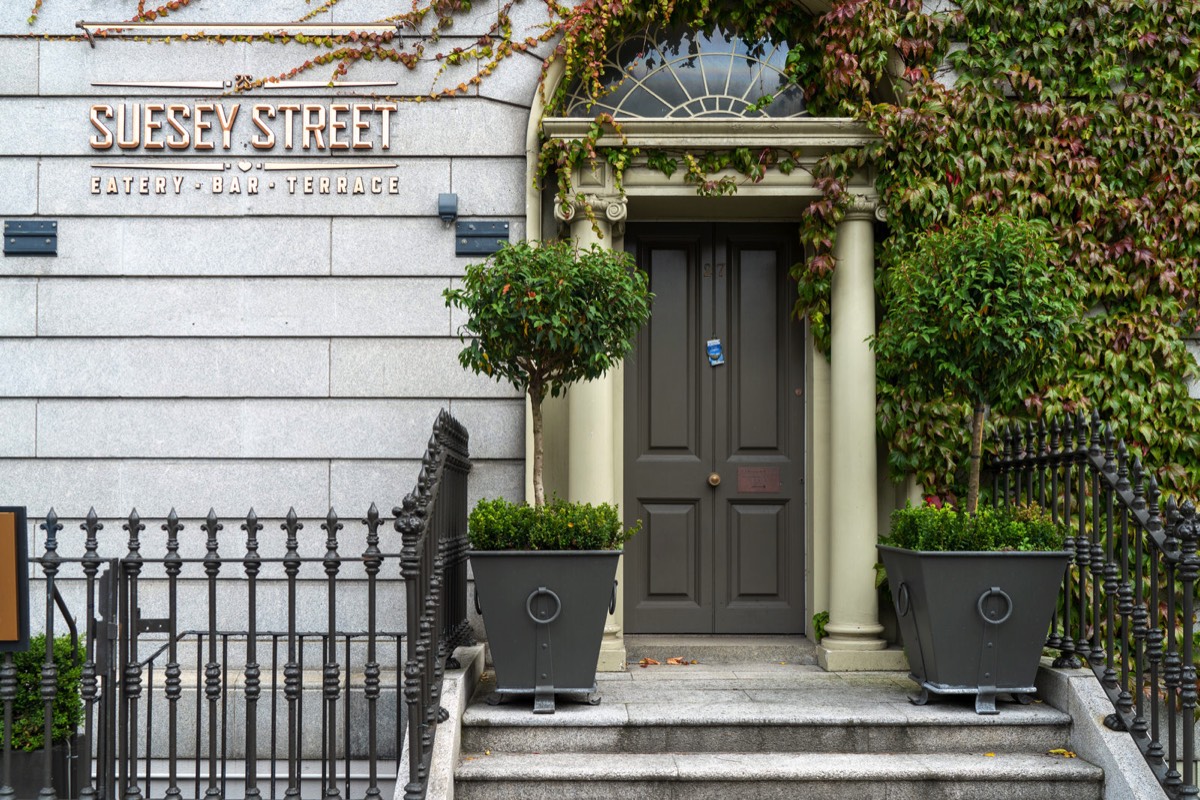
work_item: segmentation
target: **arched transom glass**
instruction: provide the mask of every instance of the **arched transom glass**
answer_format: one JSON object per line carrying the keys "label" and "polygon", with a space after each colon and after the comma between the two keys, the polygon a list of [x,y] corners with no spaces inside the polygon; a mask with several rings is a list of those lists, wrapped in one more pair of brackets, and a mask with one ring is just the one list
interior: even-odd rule
{"label": "arched transom glass", "polygon": [[784,71],[788,44],[766,40],[751,42],[718,29],[711,32],[674,29],[634,35],[610,50],[602,79],[603,91],[599,97],[590,97],[587,85],[576,85],[567,96],[566,117],[592,117],[604,112],[620,118],[795,117],[806,115],[801,89],[789,83]]}

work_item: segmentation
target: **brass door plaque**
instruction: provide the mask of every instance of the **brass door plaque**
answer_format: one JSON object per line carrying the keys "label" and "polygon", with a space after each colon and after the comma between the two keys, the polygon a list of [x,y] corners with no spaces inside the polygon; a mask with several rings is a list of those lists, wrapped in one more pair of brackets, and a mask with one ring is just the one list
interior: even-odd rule
{"label": "brass door plaque", "polygon": [[781,491],[780,469],[776,467],[739,467],[737,473],[739,493],[777,493]]}

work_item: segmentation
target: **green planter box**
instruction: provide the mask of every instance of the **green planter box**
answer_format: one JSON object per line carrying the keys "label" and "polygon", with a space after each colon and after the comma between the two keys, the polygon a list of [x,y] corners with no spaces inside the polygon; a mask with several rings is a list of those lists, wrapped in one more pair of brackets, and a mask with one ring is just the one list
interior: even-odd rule
{"label": "green planter box", "polygon": [[975,694],[977,714],[996,714],[996,693],[1004,692],[1022,695],[1035,693],[1035,677],[1068,560],[1066,552],[920,552],[879,545],[913,678],[924,690],[917,703],[927,702],[930,694]]}
{"label": "green planter box", "polygon": [[595,675],[605,620],[615,593],[614,577],[621,551],[606,550],[600,551],[472,551],[470,558],[474,574],[477,603],[481,610],[496,673],[498,700],[505,695],[534,695],[534,713],[554,713],[554,694],[571,694],[597,704]]}

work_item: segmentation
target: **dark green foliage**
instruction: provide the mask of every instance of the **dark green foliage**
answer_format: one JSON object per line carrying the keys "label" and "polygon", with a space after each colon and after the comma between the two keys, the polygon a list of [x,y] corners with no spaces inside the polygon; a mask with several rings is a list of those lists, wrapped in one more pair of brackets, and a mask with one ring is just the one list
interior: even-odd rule
{"label": "dark green foliage", "polygon": [[917,508],[911,506],[892,512],[890,536],[880,540],[882,544],[911,550],[934,551],[1054,551],[1062,549],[1065,533],[1062,527],[1054,522],[1046,511],[1036,506],[995,508],[983,506],[972,516],[949,506],[937,507],[928,505]]}
{"label": "dark green foliage", "polygon": [[1082,312],[1072,271],[1055,268],[1054,246],[1045,223],[1001,215],[993,217],[966,217],[915,238],[913,248],[903,255],[887,276],[888,307],[874,343],[882,377],[906,387],[910,396],[925,400],[953,398],[959,401],[1013,409],[1030,392],[1032,382],[1056,368],[1071,324]]}
{"label": "dark green foliage", "polygon": [[598,378],[627,354],[637,333],[649,318],[649,298],[647,274],[635,268],[630,254],[597,246],[577,251],[571,241],[533,242],[521,241],[507,244],[487,262],[468,265],[461,288],[445,291],[446,304],[464,310],[470,318],[459,336],[467,344],[458,357],[465,369],[506,381],[540,401],[547,394],[558,397],[572,382]]}
{"label": "dark green foliage", "polygon": [[628,354],[638,333],[649,318],[651,298],[647,274],[637,269],[630,254],[597,246],[580,250],[570,241],[519,242],[506,245],[487,262],[468,265],[461,288],[444,291],[447,305],[465,310],[470,317],[459,334],[466,345],[458,357],[463,367],[505,381],[529,395],[532,419],[534,505],[544,505],[542,403],[547,394],[558,397],[573,382],[597,379]]}
{"label": "dark green foliage", "polygon": [[[14,654],[14,661],[17,671],[17,694],[14,702],[12,745],[15,750],[33,751],[42,748],[44,739],[44,703],[41,696],[41,672],[45,657],[45,635],[39,634],[30,638],[30,650]],[[83,718],[83,706],[80,694],[80,684],[82,665],[85,659],[81,648],[78,654],[72,650],[70,636],[60,636],[54,640],[54,660],[58,671],[57,692],[54,703],[53,737],[55,743],[67,740],[78,730]]]}
{"label": "dark green foliage", "polygon": [[499,499],[479,501],[469,518],[469,538],[472,548],[478,550],[597,550],[620,549],[626,541],[640,529],[640,522],[630,529],[624,529],[616,508],[609,504],[592,505],[555,500],[540,508]]}
{"label": "dark green foliage", "polygon": [[918,235],[888,273],[884,294],[890,301],[874,343],[880,377],[913,401],[964,403],[972,408],[970,459],[966,512],[976,511],[986,415],[993,405],[1013,411],[1033,390],[1037,382],[1060,367],[1072,325],[1083,311],[1072,271],[1056,268],[1057,254],[1046,223],[1004,215],[963,217],[953,224]]}

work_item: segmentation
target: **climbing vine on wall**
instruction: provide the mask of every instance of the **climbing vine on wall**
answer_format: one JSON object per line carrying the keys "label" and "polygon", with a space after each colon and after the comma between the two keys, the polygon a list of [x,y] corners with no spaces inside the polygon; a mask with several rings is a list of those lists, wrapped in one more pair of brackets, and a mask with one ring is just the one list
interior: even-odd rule
{"label": "climbing vine on wall", "polygon": [[[1091,310],[1073,338],[1071,366],[1047,385],[1029,387],[1018,415],[1097,409],[1111,418],[1168,489],[1200,491],[1200,405],[1188,395],[1197,369],[1185,346],[1200,324],[1200,43],[1200,0],[961,0],[955,5],[906,0],[834,0],[823,14],[796,0],[583,0],[577,3],[537,0],[545,6],[546,26],[527,38],[513,34],[512,2],[504,3],[491,31],[464,44],[442,39],[469,0],[407,0],[382,22],[397,25],[397,33],[260,36],[269,43],[309,48],[311,57],[262,84],[325,68],[331,79],[347,73],[358,61],[384,59],[412,69],[425,60],[465,69],[465,80],[416,100],[456,95],[487,78],[503,59],[550,42],[566,73],[558,91],[546,99],[549,114],[561,108],[566,87],[579,84],[603,92],[606,52],[631,31],[661,25],[715,26],[790,43],[785,75],[805,92],[807,107],[813,115],[855,117],[879,136],[875,144],[834,153],[809,168],[821,198],[805,210],[800,229],[809,256],[792,270],[798,284],[797,312],[808,316],[818,343],[827,348],[836,227],[849,204],[848,179],[871,164],[888,221],[878,248],[880,269],[887,271],[921,231],[954,224],[964,212],[1005,212],[1049,221],[1062,253],[1054,268],[1077,272]],[[587,139],[545,148],[540,166],[543,178],[556,177],[561,200],[571,196],[570,168],[584,159],[604,159],[619,171],[638,157],[669,176],[677,171],[702,194],[730,194],[744,181],[761,181],[798,168],[796,153],[735,147],[721,153],[649,152],[597,146],[600,136],[620,124],[598,115]],[[968,409],[944,403],[918,403],[889,381],[887,364],[881,365],[879,421],[896,472],[915,472],[928,491],[953,491],[966,451]],[[153,7],[141,0],[129,19],[150,21],[185,12],[191,0],[176,0]],[[338,0],[315,1],[300,21],[319,20]],[[422,29],[422,37],[399,35]]]}

